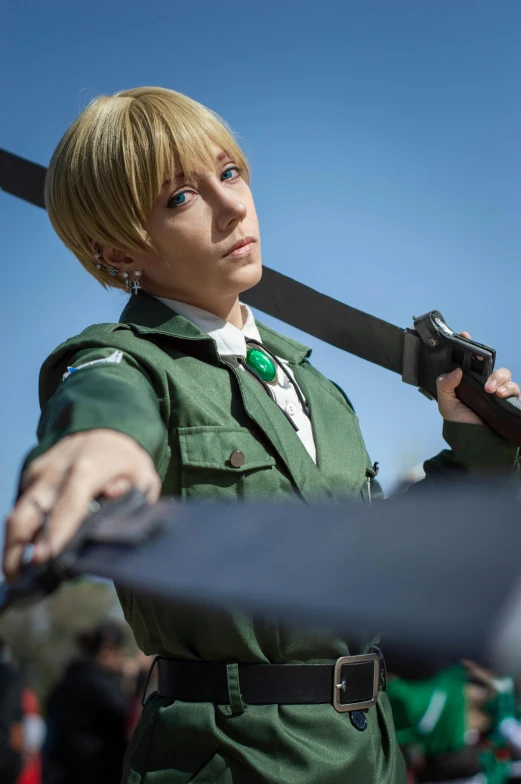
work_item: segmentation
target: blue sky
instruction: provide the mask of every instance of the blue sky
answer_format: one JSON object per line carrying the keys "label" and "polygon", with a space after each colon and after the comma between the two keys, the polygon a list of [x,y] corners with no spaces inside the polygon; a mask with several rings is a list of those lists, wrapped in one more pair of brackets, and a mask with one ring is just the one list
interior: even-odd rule
{"label": "blue sky", "polygon": [[[156,2],[47,2],[3,0],[0,16],[1,147],[46,165],[62,133],[94,96],[140,85],[155,84],[182,91],[220,113],[236,130],[251,161],[265,263],[326,293],[404,327],[414,315],[437,307],[456,330],[466,329],[498,350],[498,360],[521,378],[517,328],[521,285],[521,157],[520,153],[521,5],[518,0],[376,0],[306,2],[302,0]],[[94,322],[116,321],[125,303],[122,293],[105,293],[56,239],[44,212],[0,191],[2,380],[0,402],[3,418],[0,445],[0,514],[9,509],[22,456],[33,445],[38,416],[37,379],[41,362],[58,343]],[[381,463],[381,480],[388,489],[403,470],[442,449],[441,422],[435,406],[391,374],[266,318],[267,322],[311,345],[316,366],[343,387],[354,403],[371,456]]]}

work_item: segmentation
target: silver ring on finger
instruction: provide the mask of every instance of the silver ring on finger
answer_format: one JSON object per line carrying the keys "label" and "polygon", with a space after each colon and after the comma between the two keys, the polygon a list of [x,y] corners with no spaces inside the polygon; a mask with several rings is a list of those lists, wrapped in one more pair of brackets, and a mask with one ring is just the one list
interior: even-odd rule
{"label": "silver ring on finger", "polygon": [[42,533],[45,537],[46,532],[47,533],[50,510],[46,510],[40,503],[36,498],[30,498],[30,503],[37,509],[40,514],[41,518],[41,526],[39,532],[40,536]]}

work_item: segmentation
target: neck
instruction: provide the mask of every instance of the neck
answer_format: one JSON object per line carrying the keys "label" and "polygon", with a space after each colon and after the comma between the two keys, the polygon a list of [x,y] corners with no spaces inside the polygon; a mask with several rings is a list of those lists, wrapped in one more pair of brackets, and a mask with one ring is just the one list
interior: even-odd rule
{"label": "neck", "polygon": [[243,329],[244,321],[238,296],[227,298],[214,299],[208,300],[204,298],[192,297],[188,298],[183,296],[175,295],[169,298],[177,300],[194,306],[213,314],[222,319],[228,322],[239,329]]}

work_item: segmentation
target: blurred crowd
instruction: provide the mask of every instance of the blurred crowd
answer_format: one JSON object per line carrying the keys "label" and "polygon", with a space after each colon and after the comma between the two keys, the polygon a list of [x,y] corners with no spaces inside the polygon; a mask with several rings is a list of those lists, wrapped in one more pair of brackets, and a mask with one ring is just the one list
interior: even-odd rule
{"label": "blurred crowd", "polygon": [[406,759],[409,773],[408,784],[432,784],[444,782],[455,784],[521,784],[521,705],[519,687],[512,677],[499,677],[471,661],[463,661],[457,665],[441,670],[428,679],[411,679],[389,676],[387,690],[392,706],[398,740]]}
{"label": "blurred crowd", "polygon": [[[77,635],[77,652],[56,681],[42,705],[35,691],[25,685],[21,670],[11,658],[8,646],[0,639],[0,784],[117,784],[121,780],[123,759],[128,740],[139,718],[152,660],[141,654],[128,654],[125,645],[126,632],[120,623],[107,621]],[[398,739],[408,765],[408,784],[433,784],[443,782],[460,784],[521,784],[521,695],[513,678],[495,676],[472,661],[464,661],[424,679],[388,675],[386,689],[392,705]]]}
{"label": "blurred crowd", "polygon": [[120,623],[106,622],[79,634],[76,641],[78,651],[55,684],[43,705],[34,690],[25,686],[22,672],[12,658],[5,642],[0,639],[0,784],[116,784],[121,780],[123,759],[128,740],[140,715],[142,698],[151,664],[150,658],[140,654],[127,655],[125,645],[126,633]]}

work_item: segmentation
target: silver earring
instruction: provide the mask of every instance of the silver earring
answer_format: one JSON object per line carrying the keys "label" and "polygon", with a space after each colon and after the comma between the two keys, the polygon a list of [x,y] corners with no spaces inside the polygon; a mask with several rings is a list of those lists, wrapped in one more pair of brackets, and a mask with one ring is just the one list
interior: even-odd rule
{"label": "silver earring", "polygon": [[102,250],[97,248],[93,254],[95,259],[98,260],[102,257]]}
{"label": "silver earring", "polygon": [[119,274],[118,270],[117,270],[113,267],[110,265],[108,265],[106,269],[109,274],[114,276]]}
{"label": "silver earring", "polygon": [[137,294],[141,288],[140,279],[142,275],[142,270],[134,270],[130,274],[126,272],[122,274],[124,276],[128,292],[131,294]]}
{"label": "silver earring", "polygon": [[98,263],[95,265],[97,270],[101,270],[103,269],[103,265],[99,263]]}

